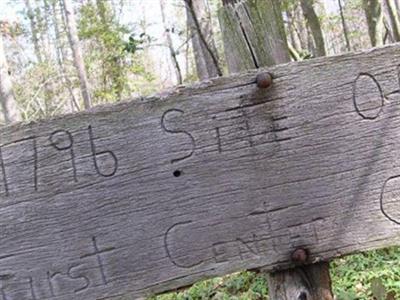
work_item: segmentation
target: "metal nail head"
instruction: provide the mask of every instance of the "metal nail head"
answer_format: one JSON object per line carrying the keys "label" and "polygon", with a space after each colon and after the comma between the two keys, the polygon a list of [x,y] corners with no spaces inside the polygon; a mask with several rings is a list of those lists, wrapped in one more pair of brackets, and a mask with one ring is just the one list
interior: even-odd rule
{"label": "metal nail head", "polygon": [[292,253],[291,258],[294,263],[303,264],[307,262],[308,258],[308,254],[306,250],[301,248],[298,248]]}
{"label": "metal nail head", "polygon": [[256,78],[257,87],[263,89],[269,88],[271,86],[273,82],[273,78],[271,74],[267,72],[261,72],[263,73],[259,73]]}

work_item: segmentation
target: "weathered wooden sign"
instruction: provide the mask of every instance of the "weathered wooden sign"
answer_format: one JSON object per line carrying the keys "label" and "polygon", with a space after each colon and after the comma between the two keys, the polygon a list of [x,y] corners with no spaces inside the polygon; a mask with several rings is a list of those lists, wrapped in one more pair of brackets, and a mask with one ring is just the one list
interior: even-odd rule
{"label": "weathered wooden sign", "polygon": [[258,89],[255,83],[256,71],[203,83],[197,86],[179,89],[167,96],[148,98],[42,122],[8,127],[1,130],[0,165],[0,293],[3,300],[84,299],[130,299],[187,285],[203,278],[244,269],[263,267],[268,270],[290,267],[290,254],[298,247],[309,249],[310,263],[354,252],[400,243],[400,44],[367,52],[284,65],[269,69],[275,78],[273,88]]}

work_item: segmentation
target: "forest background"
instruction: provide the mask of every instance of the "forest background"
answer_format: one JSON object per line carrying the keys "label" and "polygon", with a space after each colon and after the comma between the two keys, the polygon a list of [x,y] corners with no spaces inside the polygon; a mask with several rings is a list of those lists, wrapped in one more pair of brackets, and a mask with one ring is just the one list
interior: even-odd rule
{"label": "forest background", "polygon": [[[31,121],[83,110],[97,105],[131,99],[135,102],[142,97],[179,85],[229,74],[235,71],[231,66],[227,42],[224,38],[224,24],[220,12],[240,0],[0,0],[0,97],[1,102],[0,125],[21,121]],[[292,61],[296,61],[357,51],[400,41],[400,5],[398,0],[272,0],[273,6],[261,5],[260,11],[279,8],[280,17],[274,20],[276,28],[283,30],[287,40],[287,55]],[[334,261],[331,269],[336,299],[400,299],[400,248],[392,248],[347,257]],[[161,299],[269,299],[265,277],[249,272],[243,272],[220,278],[216,278],[199,283],[186,290],[157,297]],[[253,67],[271,65],[278,62],[267,61]],[[247,0],[256,6],[266,0]]]}

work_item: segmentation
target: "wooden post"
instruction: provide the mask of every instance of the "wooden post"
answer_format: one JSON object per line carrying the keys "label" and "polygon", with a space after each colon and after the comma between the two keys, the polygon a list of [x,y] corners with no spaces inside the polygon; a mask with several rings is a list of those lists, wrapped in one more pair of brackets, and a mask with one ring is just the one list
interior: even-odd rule
{"label": "wooden post", "polygon": [[296,268],[291,270],[280,271],[272,273],[268,276],[269,294],[270,299],[285,300],[332,300],[333,296],[331,290],[331,281],[329,271],[329,264],[324,262]]}
{"label": "wooden post", "polygon": [[241,72],[252,69],[284,63],[287,63],[290,59],[279,1],[271,0],[248,0],[239,2],[235,0],[223,0],[224,5],[218,13],[223,37],[225,53],[229,71],[231,73]]}
{"label": "wooden post", "polygon": [[[239,72],[251,69],[285,63],[290,61],[289,50],[285,33],[280,2],[272,0],[265,1],[253,0],[242,1],[238,3],[234,0],[223,0],[224,6],[219,13],[219,17],[222,30],[228,67],[231,72]],[[322,300],[328,300],[332,299],[330,284],[328,263],[318,263],[313,265],[276,273],[271,273],[268,281],[270,292],[270,299],[275,300],[293,299]],[[305,294],[308,298],[300,298]]]}

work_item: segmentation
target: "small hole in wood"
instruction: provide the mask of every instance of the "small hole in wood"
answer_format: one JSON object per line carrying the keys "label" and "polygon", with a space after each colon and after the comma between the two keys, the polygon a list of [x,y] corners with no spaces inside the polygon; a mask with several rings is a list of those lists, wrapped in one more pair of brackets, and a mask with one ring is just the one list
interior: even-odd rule
{"label": "small hole in wood", "polygon": [[176,170],[173,172],[173,176],[176,177],[180,177],[182,175],[182,171],[178,170]]}

